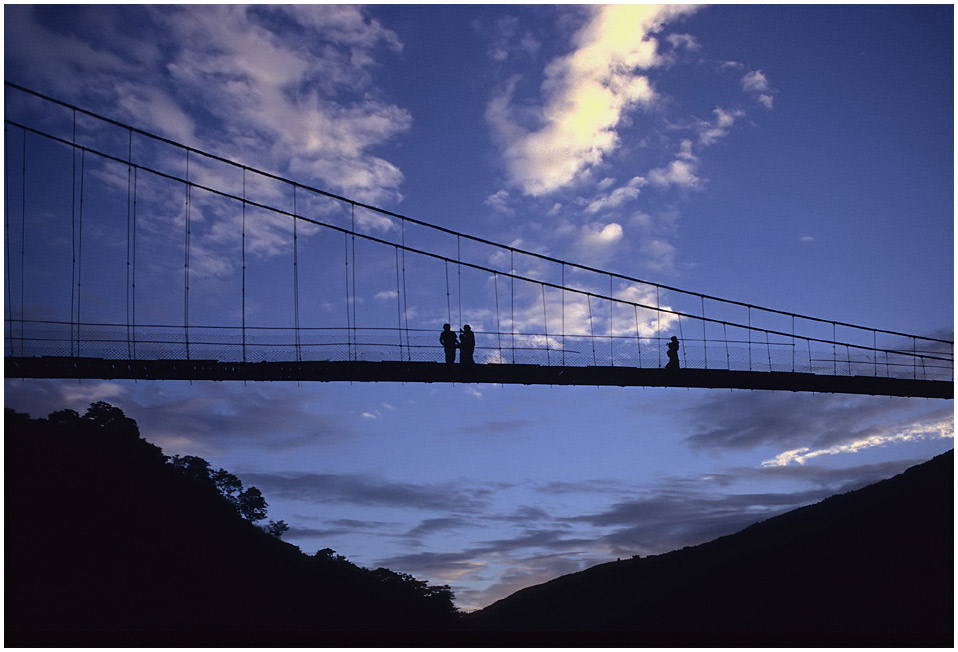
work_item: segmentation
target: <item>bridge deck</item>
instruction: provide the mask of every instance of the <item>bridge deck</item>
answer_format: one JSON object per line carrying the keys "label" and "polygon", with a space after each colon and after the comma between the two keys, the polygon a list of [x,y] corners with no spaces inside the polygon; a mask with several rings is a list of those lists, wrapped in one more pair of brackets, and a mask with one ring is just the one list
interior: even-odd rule
{"label": "bridge deck", "polygon": [[6,357],[4,374],[9,378],[34,378],[250,381],[273,381],[442,382],[547,385],[622,386],[748,389],[799,391],[950,399],[954,397],[953,381],[947,381],[857,376],[839,376],[789,372],[767,372],[690,369],[670,370],[627,367],[590,366],[581,367],[505,364],[447,365],[435,362],[366,361],[290,362],[223,362],[211,360],[145,360],[137,361],[94,358],[47,357]]}

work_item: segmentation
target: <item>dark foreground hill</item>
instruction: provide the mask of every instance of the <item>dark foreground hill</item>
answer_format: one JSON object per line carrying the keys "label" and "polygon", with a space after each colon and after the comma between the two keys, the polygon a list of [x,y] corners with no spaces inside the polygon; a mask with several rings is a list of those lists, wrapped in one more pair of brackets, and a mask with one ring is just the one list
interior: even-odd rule
{"label": "dark foreground hill", "polygon": [[471,628],[487,632],[510,632],[503,640],[548,643],[666,645],[726,644],[835,645],[928,645],[952,647],[954,628],[954,463],[952,450],[888,480],[756,524],[738,533],[705,544],[665,554],[609,563],[523,590],[469,616]]}
{"label": "dark foreground hill", "polygon": [[211,486],[188,477],[156,448],[140,438],[135,423],[106,409],[93,417],[56,413],[48,419],[31,419],[8,410],[5,419],[5,646],[338,646],[507,645],[556,646],[823,645],[832,646],[953,645],[953,453],[945,454],[889,480],[759,523],[737,534],[673,553],[605,564],[519,592],[465,619],[455,611],[447,587],[431,587],[407,575],[360,568],[327,550],[310,557],[246,520]]}
{"label": "dark foreground hill", "polygon": [[328,549],[311,557],[241,517],[206,478],[186,477],[159,449],[140,438],[136,424],[110,405],[96,404],[102,409],[92,418],[68,410],[37,420],[7,409],[5,419],[5,645],[10,646],[244,645],[273,646],[304,643],[314,646],[403,642],[413,633],[454,628],[460,623],[448,587],[432,587],[405,574],[359,568]]}

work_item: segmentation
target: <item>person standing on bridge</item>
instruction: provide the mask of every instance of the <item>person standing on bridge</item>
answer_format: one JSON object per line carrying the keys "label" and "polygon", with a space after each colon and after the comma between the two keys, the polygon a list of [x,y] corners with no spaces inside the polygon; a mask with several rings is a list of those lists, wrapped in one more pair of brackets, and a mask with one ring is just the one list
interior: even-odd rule
{"label": "person standing on bridge", "polygon": [[473,355],[475,347],[475,335],[470,326],[466,323],[460,333],[460,364],[469,365],[474,364]]}
{"label": "person standing on bridge", "polygon": [[449,323],[445,323],[443,326],[443,330],[439,338],[439,340],[445,351],[445,359],[447,364],[455,364],[456,350],[459,344],[455,333],[451,331],[451,327]]}
{"label": "person standing on bridge", "polygon": [[676,370],[680,368],[679,365],[678,353],[679,347],[679,342],[676,336],[672,336],[671,340],[668,344],[667,349],[668,362],[665,366],[666,369],[672,369]]}

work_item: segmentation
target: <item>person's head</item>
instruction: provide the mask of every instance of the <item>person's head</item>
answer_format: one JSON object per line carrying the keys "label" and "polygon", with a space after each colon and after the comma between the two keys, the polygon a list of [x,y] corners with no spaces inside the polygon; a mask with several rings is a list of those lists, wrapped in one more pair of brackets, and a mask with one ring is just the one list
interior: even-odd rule
{"label": "person's head", "polygon": [[466,331],[471,331],[471,329],[470,325],[467,324],[463,326],[463,330]]}
{"label": "person's head", "polygon": [[450,330],[451,327],[449,323],[445,323],[444,325],[443,323],[443,330]]}
{"label": "person's head", "polygon": [[673,341],[677,341],[677,337],[676,336],[672,336],[671,339]]}

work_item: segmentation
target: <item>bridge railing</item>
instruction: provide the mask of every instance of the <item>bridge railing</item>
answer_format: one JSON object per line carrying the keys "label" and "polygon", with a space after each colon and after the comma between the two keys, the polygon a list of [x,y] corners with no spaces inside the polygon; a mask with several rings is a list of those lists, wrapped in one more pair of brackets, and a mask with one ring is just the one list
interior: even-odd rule
{"label": "bridge railing", "polygon": [[[356,328],[295,328],[191,326],[188,331],[177,325],[76,324],[46,321],[8,323],[8,331],[15,335],[5,338],[5,356],[28,357],[36,356],[87,357],[115,359],[180,359],[258,362],[319,361],[387,361],[440,362],[444,357],[436,329]],[[954,364],[949,350],[914,350],[909,348],[873,350],[844,346],[812,346],[806,341],[750,342],[742,340],[710,341],[690,337],[681,342],[680,365],[687,368],[769,372],[790,372],[843,376],[868,376],[930,380],[952,380]],[[558,366],[624,366],[640,368],[661,368],[665,362],[666,337],[571,335],[477,331],[475,361],[484,364],[528,364]]]}

